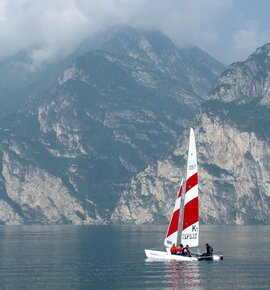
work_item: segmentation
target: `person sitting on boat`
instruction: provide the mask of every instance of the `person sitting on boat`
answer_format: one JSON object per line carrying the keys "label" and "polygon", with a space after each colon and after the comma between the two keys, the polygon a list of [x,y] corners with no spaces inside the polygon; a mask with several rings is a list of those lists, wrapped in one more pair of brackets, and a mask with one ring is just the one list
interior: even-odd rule
{"label": "person sitting on boat", "polygon": [[185,245],[187,246],[183,249],[182,254],[182,255],[186,256],[191,257],[191,254],[189,249],[189,245]]}
{"label": "person sitting on boat", "polygon": [[177,255],[181,255],[184,248],[182,243],[181,245],[180,243],[179,247],[176,248],[176,253]]}
{"label": "person sitting on boat", "polygon": [[176,247],[174,242],[170,249],[171,254],[176,254]]}
{"label": "person sitting on boat", "polygon": [[208,244],[210,243],[206,243],[205,247],[206,245],[206,253],[204,253],[200,256],[212,256],[213,252],[213,248]]}

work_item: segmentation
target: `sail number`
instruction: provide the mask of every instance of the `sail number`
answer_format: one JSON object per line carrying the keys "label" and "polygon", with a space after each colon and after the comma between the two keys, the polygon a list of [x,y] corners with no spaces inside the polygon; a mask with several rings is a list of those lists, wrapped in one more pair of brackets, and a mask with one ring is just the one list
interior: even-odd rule
{"label": "sail number", "polygon": [[191,233],[187,234],[182,234],[182,239],[186,240],[193,239],[197,239],[198,235],[197,233]]}
{"label": "sail number", "polygon": [[183,234],[182,235],[182,239],[188,240],[191,239],[197,239],[198,237],[198,226],[195,224],[193,224],[191,230],[192,228],[192,232],[191,233]]}

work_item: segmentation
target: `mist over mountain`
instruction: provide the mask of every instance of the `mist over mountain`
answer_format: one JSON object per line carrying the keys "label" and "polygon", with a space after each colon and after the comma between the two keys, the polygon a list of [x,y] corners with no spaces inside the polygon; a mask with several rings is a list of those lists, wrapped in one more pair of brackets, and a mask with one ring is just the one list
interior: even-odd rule
{"label": "mist over mountain", "polygon": [[170,154],[184,130],[193,120],[208,92],[215,86],[218,75],[224,70],[224,66],[197,47],[178,48],[164,35],[157,31],[147,32],[126,28],[116,32],[105,40],[98,49],[92,50],[76,58],[59,75],[53,65],[43,74],[52,78],[45,80],[36,91],[29,84],[28,100],[16,109],[5,112],[1,126],[1,163],[0,220],[5,224],[28,223],[111,223],[111,217],[118,205],[126,188],[130,187],[133,177]]}

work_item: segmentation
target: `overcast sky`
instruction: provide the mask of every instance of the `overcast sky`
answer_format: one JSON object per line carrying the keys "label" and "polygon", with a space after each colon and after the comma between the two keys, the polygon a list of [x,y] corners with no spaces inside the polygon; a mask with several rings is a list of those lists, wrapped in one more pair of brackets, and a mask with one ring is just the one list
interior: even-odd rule
{"label": "overcast sky", "polygon": [[258,47],[270,41],[270,0],[264,0],[101,0],[97,1],[91,0],[0,0],[0,59],[2,60],[13,55],[23,49],[29,50],[33,62],[40,63],[57,59],[70,53],[85,39],[98,32],[115,25],[129,25],[140,28],[159,29],[169,36],[176,44],[183,45],[187,43],[196,45],[224,63],[228,64],[234,61],[243,60]]}

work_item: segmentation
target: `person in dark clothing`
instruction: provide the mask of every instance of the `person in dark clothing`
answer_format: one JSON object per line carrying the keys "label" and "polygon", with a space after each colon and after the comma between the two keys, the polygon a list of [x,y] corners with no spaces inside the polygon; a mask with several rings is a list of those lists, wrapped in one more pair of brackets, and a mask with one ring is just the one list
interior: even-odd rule
{"label": "person in dark clothing", "polygon": [[185,245],[187,246],[183,249],[182,254],[182,255],[186,256],[191,257],[191,254],[189,250],[189,245]]}
{"label": "person in dark clothing", "polygon": [[200,256],[212,256],[213,252],[213,249],[207,242],[205,246],[206,246],[206,253],[204,253]]}

